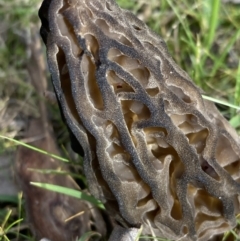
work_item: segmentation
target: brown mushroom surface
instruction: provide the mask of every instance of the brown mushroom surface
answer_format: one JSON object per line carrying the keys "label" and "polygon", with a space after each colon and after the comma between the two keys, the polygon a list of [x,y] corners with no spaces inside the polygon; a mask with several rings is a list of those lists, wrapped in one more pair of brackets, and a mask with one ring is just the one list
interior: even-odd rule
{"label": "brown mushroom surface", "polygon": [[177,66],[169,54],[165,42],[129,11],[123,10],[112,0],[44,0],[40,13],[42,24],[41,33],[47,48],[48,62],[54,87],[65,122],[84,151],[84,168],[91,193],[101,200],[116,219],[125,227],[139,227],[143,224],[143,234],[151,234],[151,230],[158,236],[177,240],[215,240],[218,235],[223,233],[236,225],[235,215],[239,213],[240,175],[240,143],[238,135],[221,115],[212,103],[204,101],[201,96],[201,91],[183,70]]}

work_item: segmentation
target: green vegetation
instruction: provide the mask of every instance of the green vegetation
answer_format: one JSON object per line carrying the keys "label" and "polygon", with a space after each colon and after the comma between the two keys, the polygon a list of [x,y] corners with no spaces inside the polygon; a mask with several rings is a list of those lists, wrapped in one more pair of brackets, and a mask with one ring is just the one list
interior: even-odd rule
{"label": "green vegetation", "polygon": [[[185,0],[174,1],[170,0],[116,0],[122,7],[129,9],[135,13],[166,41],[170,52],[177,63],[190,75],[197,85],[203,89],[206,95],[216,102],[219,109],[232,125],[240,134],[240,118],[239,109],[236,110],[240,105],[240,4],[236,5],[229,3],[222,4],[220,0],[197,1]],[[29,58],[28,47],[31,28],[39,28],[39,22],[37,14],[41,0],[0,0],[0,127],[0,155],[14,152],[18,143],[14,143],[7,137],[16,137],[21,140],[21,122],[27,116],[38,116],[35,111],[36,101],[36,95],[30,82],[26,67]],[[26,216],[23,209],[21,195],[14,197],[0,196],[0,241],[17,240],[33,240],[32,236],[24,223]],[[60,144],[67,150],[64,145],[67,143],[66,135],[59,124],[55,124],[56,135],[60,136]],[[239,240],[234,229],[225,234],[224,240],[230,235]],[[80,240],[86,240],[97,233],[92,232],[85,235]],[[59,115],[54,115],[53,119],[58,119],[54,123],[61,122]],[[226,102],[231,106],[221,104]],[[69,190],[71,195],[77,195]],[[54,189],[49,185],[47,188]]]}

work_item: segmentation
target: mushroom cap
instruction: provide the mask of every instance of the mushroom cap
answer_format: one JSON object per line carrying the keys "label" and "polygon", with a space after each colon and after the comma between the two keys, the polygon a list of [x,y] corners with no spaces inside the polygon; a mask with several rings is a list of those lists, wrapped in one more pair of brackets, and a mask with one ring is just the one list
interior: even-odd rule
{"label": "mushroom cap", "polygon": [[64,120],[74,138],[72,139],[76,152],[84,151],[84,169],[91,193],[103,202],[109,211],[125,227],[138,227],[143,224],[143,233],[150,234],[152,230],[157,236],[181,240],[213,240],[218,236],[236,225],[235,215],[239,212],[240,176],[240,145],[238,135],[212,103],[202,100],[201,91],[190,78],[173,60],[169,54],[165,42],[129,11],[123,10],[112,0],[45,0],[40,10],[40,15],[42,22],[41,34],[47,47],[48,62],[53,84]]}

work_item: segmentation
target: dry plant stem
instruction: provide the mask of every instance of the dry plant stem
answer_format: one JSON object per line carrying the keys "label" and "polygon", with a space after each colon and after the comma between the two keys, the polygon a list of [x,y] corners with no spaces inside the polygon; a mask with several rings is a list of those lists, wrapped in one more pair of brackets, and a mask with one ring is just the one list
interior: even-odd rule
{"label": "dry plant stem", "polygon": [[[237,134],[212,103],[203,100],[201,96],[202,92],[192,81],[188,75],[175,63],[169,54],[165,42],[131,13],[118,7],[114,0],[45,0],[39,12],[42,22],[41,33],[47,48],[48,63],[60,109],[67,125],[76,138],[73,142],[84,150],[84,168],[91,193],[103,202],[111,214],[124,228],[137,228],[143,225],[143,234],[150,234],[152,230],[157,236],[175,240],[214,240],[236,225],[235,215],[239,213],[240,175],[240,142]],[[120,236],[115,240],[121,240]]]}
{"label": "dry plant stem", "polygon": [[[48,156],[39,153],[24,147],[19,147],[17,153],[15,163],[15,174],[18,184],[23,192],[26,203],[26,210],[29,224],[32,231],[37,240],[43,238],[47,238],[52,241],[64,241],[75,240],[80,237],[85,233],[93,229],[105,236],[106,234],[106,226],[100,212],[89,203],[83,201],[76,198],[42,189],[30,185],[30,182],[39,182],[53,184],[75,189],[80,189],[70,175],[46,174],[40,173],[31,169],[54,170],[62,170],[69,171],[67,167],[58,161]],[[31,144],[40,149],[42,149],[56,155],[60,155],[53,135],[51,126],[48,120],[46,107],[44,101],[39,101],[39,112],[40,116],[38,119],[30,118],[29,125],[25,133],[25,138],[35,138]],[[31,52],[31,58],[28,66],[28,70],[31,77],[32,83],[38,94],[43,93],[46,88],[47,84],[44,71],[44,63],[39,42],[39,37],[34,33],[30,46]],[[77,212],[82,212],[82,214],[72,218]],[[43,138],[36,138],[39,136]]]}
{"label": "dry plant stem", "polygon": [[[39,240],[45,237],[53,241],[63,241],[74,240],[82,235],[86,232],[91,230],[91,224],[93,221],[91,215],[91,210],[92,206],[75,198],[38,188],[30,185],[30,182],[38,182],[47,183],[64,186],[74,189],[78,189],[78,187],[71,177],[54,174],[45,174],[39,173],[30,169],[56,169],[66,170],[66,168],[57,161],[51,158],[33,151],[24,147],[20,147],[17,152],[15,168],[15,175],[18,181],[18,184],[23,192],[26,203],[26,208],[29,225],[35,237]],[[56,148],[54,139],[49,136],[37,141],[33,142],[33,145],[37,147],[59,155],[59,153]],[[32,136],[39,135],[42,130],[43,132],[43,125],[40,118],[37,120],[31,120],[27,135],[28,136]],[[85,211],[82,215],[75,218],[67,222],[64,221],[80,211]],[[102,217],[99,214],[98,220]],[[104,223],[102,219],[102,224],[104,227]]]}

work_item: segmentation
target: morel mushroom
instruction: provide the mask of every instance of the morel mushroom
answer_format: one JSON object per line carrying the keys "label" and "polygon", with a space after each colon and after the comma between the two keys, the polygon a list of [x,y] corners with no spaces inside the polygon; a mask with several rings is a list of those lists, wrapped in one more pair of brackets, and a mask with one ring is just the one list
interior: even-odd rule
{"label": "morel mushroom", "polygon": [[102,201],[118,222],[124,227],[138,228],[142,225],[144,234],[150,234],[151,229],[157,236],[180,240],[214,240],[217,236],[236,225],[235,215],[239,212],[240,176],[240,143],[238,135],[221,115],[212,103],[202,100],[201,90],[197,88],[186,73],[178,67],[169,54],[165,42],[129,11],[123,10],[112,0],[45,0],[40,10],[40,15],[42,22],[41,34],[47,47],[48,62],[54,87],[63,117],[70,131],[74,135],[73,142],[76,151],[84,149],[84,167],[90,190],[93,195]]}

